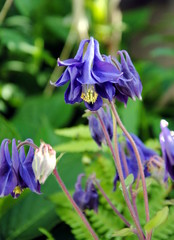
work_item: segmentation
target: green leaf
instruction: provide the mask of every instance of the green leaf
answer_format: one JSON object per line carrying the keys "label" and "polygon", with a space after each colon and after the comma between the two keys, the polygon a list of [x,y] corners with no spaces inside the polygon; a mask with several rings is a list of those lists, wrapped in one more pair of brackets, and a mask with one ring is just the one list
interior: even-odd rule
{"label": "green leaf", "polygon": [[[49,122],[52,127],[57,128],[55,127],[60,127],[66,125],[69,121],[73,112],[73,106],[65,104],[63,97],[63,94],[56,94],[50,97],[40,95],[31,97],[26,99],[21,107],[15,116],[12,120],[12,121],[16,127],[22,134],[25,138],[29,137],[34,138],[40,126],[43,121],[44,118],[46,120],[45,121]],[[62,108],[63,110],[63,115],[62,112]]]}
{"label": "green leaf", "polygon": [[81,125],[73,127],[70,128],[58,129],[55,130],[55,132],[56,134],[62,136],[67,137],[80,139],[79,138],[85,139],[88,138],[86,139],[91,139],[91,135],[89,130],[89,126]]}
{"label": "green leaf", "polygon": [[99,151],[99,148],[97,144],[91,139],[92,140],[76,140],[70,141],[66,143],[62,144],[59,145],[54,147],[55,150],[59,152],[81,152],[88,151],[95,152]]}
{"label": "green leaf", "polygon": [[66,40],[67,36],[68,36],[70,25],[70,21],[67,22],[65,18],[56,16],[47,16],[44,20],[45,26],[49,28],[50,31],[58,37],[62,39],[62,40]]}
{"label": "green leaf", "polygon": [[122,237],[126,236],[130,236],[134,234],[131,228],[123,228],[123,229],[113,232],[115,233],[111,236],[116,237],[122,236]]}
{"label": "green leaf", "polygon": [[11,139],[13,138],[20,139],[20,136],[16,129],[13,125],[14,124],[9,123],[5,118],[0,115],[0,121],[1,131],[0,138],[0,142],[5,138]]}
{"label": "green leaf", "polygon": [[162,210],[158,211],[154,217],[144,226],[144,229],[148,232],[164,223],[167,219],[168,217],[169,209],[168,207],[164,207]]}
{"label": "green leaf", "polygon": [[165,200],[165,203],[164,201],[165,205],[174,205],[174,199],[169,199],[171,200]]}
{"label": "green leaf", "polygon": [[0,31],[0,39],[3,45],[5,45],[9,50],[14,51],[20,51],[28,53],[32,53],[38,50],[37,49],[35,46],[34,46],[30,44],[27,37],[22,34],[22,33],[17,30],[13,29],[9,29],[1,28]]}
{"label": "green leaf", "polygon": [[152,53],[150,53],[152,57],[160,57],[161,56],[174,57],[174,49],[166,47],[165,48],[159,47],[161,48],[155,48],[155,49],[150,52]]}
{"label": "green leaf", "polygon": [[11,206],[9,209],[6,205],[10,202],[3,202],[3,207],[7,208],[5,213],[1,216],[0,221],[1,222],[0,227],[0,232],[4,239],[12,240],[23,239],[31,239],[39,235],[38,227],[42,227],[49,230],[54,226],[60,221],[56,216],[53,204],[47,200],[44,199],[44,195],[37,195],[26,190],[26,192],[21,195],[17,200],[12,199]]}
{"label": "green leaf", "polygon": [[33,10],[39,9],[39,5],[41,4],[42,0],[21,0],[23,1],[19,0],[15,0],[14,2],[16,7],[17,7],[17,8],[22,14],[23,15],[30,16]]}
{"label": "green leaf", "polygon": [[[156,182],[153,178],[150,177],[145,179],[146,181],[146,187],[148,188],[152,183],[155,184],[156,184]],[[139,185],[139,186],[137,190],[135,190],[137,194],[138,193],[139,193],[143,191],[142,183],[140,180]]]}
{"label": "green leaf", "polygon": [[[133,174],[130,174],[126,177],[125,182],[126,188],[129,189],[130,185],[133,183],[134,179],[134,178]],[[120,191],[124,190],[122,188],[121,182],[119,186],[119,188],[122,190]]]}
{"label": "green leaf", "polygon": [[129,100],[126,108],[124,107],[120,108],[119,111],[122,120],[128,131],[134,133],[134,134],[138,134],[138,129],[140,121],[140,112],[142,104],[142,102],[137,99],[136,101],[130,100]]}
{"label": "green leaf", "polygon": [[54,238],[51,234],[51,233],[47,231],[47,230],[43,228],[39,228],[39,231],[47,237],[47,239],[45,240],[54,240]]}

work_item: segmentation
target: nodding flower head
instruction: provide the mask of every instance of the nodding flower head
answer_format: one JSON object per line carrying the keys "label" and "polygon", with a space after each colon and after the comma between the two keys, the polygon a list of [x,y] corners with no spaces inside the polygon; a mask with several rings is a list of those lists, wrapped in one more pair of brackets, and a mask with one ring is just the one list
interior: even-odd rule
{"label": "nodding flower head", "polygon": [[168,126],[168,122],[165,120],[161,120],[160,124],[161,130],[160,137],[160,141],[162,152],[163,158],[165,162],[165,172],[164,181],[167,181],[169,175],[173,181],[174,179],[174,132],[169,130]]}
{"label": "nodding flower head", "polygon": [[[132,146],[128,138],[126,136],[126,142],[119,144],[119,154],[121,162],[123,173],[124,178],[126,178],[129,174],[133,174],[134,178],[134,180],[136,180],[138,176],[138,172],[139,172],[137,160]],[[143,165],[145,177],[149,177],[151,175],[150,170],[148,167],[148,163],[152,157],[156,156],[157,154],[156,152],[146,147],[142,141],[136,136],[133,134],[131,134],[132,137],[136,145],[140,155],[142,164]],[[119,181],[119,176],[117,172],[114,181],[114,191],[116,188],[117,181]]]}
{"label": "nodding flower head", "polygon": [[[96,114],[92,114],[88,117],[89,123],[89,127],[91,134],[92,137],[99,146],[103,145],[102,144],[102,143],[106,144],[106,140],[102,129],[101,124],[97,116],[94,115]],[[105,112],[103,108],[100,108],[98,111],[98,113],[103,121],[104,124],[106,128],[110,138],[112,141],[113,133],[113,125],[111,113],[109,108],[108,105],[105,106],[106,110]]]}
{"label": "nodding flower head", "polygon": [[[15,139],[12,140],[12,155],[10,155],[9,146],[10,140],[6,139],[4,139],[1,144],[0,151],[0,197],[2,197],[6,196],[10,194],[15,198],[16,198],[22,193],[23,189],[28,188],[32,191],[36,193],[40,193],[40,185],[38,181],[36,181],[34,173],[32,168],[32,164],[34,155],[34,151],[33,147],[30,147],[28,151],[27,155],[25,155],[24,146],[20,146],[20,150],[18,150]],[[25,140],[31,144],[34,142],[30,139]]]}
{"label": "nodding flower head", "polygon": [[80,174],[78,177],[75,187],[75,191],[73,195],[73,198],[76,203],[82,211],[85,211],[87,209],[93,209],[96,213],[98,210],[98,194],[94,185],[92,181],[93,180],[89,178],[86,183],[86,186],[84,191],[81,185],[81,180],[83,176],[84,178],[84,174]]}
{"label": "nodding flower head", "polygon": [[139,75],[134,66],[129,55],[126,50],[122,50],[117,52],[121,59],[120,63],[115,57],[108,56],[104,56],[105,61],[109,63],[111,63],[123,74],[114,82],[115,90],[115,98],[122,102],[126,105],[129,97],[135,100],[135,97],[137,97],[141,100],[142,99],[141,95],[142,89],[142,84]]}
{"label": "nodding flower head", "polygon": [[36,180],[37,180],[42,184],[45,182],[48,177],[53,171],[56,166],[56,152],[50,145],[43,142],[41,142],[41,144],[39,148],[35,150],[34,161],[33,159],[32,166],[33,170],[35,174]]}
{"label": "nodding flower head", "polygon": [[82,40],[79,46],[77,53],[73,59],[69,59],[62,61],[58,58],[58,66],[63,66],[67,67],[66,69],[59,79],[54,83],[51,82],[51,84],[57,87],[61,86],[70,81],[69,85],[65,93],[65,102],[70,104],[79,103],[84,101],[85,105],[89,110],[93,111],[97,110],[102,106],[103,102],[102,98],[105,98],[111,101],[115,93],[115,89],[112,83],[114,81],[123,74],[118,70],[110,63],[105,62],[102,57],[99,50],[99,42],[92,37],[89,39]]}

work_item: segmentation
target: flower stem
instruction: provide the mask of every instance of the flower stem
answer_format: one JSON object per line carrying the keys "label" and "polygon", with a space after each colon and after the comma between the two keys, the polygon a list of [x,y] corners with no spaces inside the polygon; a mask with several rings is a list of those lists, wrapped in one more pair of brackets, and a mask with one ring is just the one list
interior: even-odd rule
{"label": "flower stem", "polygon": [[138,165],[141,178],[142,182],[143,191],[144,197],[145,207],[146,217],[146,221],[148,221],[150,220],[149,211],[148,198],[146,184],[145,179],[144,172],[140,157],[138,150],[134,141],[131,136],[126,129],[123,124],[121,120],[120,119],[115,107],[114,102],[111,102],[111,107],[117,122],[122,130],[125,134],[126,136],[129,140],[132,146],[136,156]]}
{"label": "flower stem", "polygon": [[25,145],[27,145],[34,148],[34,149],[38,149],[38,146],[31,142],[26,140],[27,141],[20,142],[17,147],[18,151],[20,148],[21,147]]}
{"label": "flower stem", "polygon": [[13,0],[6,0],[2,9],[0,13],[0,23],[1,25],[6,16],[13,2]]}
{"label": "flower stem", "polygon": [[129,196],[124,180],[121,164],[118,150],[118,146],[115,150],[117,151],[115,153],[108,133],[104,123],[98,112],[96,112],[97,115],[104,133],[107,143],[110,149],[113,156],[115,165],[117,169],[119,176],[123,191],[123,194],[128,207],[131,215],[136,226],[140,239],[144,240],[145,238],[138,220],[137,219],[130,201]]}
{"label": "flower stem", "polygon": [[98,238],[96,234],[91,227],[89,223],[82,212],[73,199],[67,189],[59,175],[57,170],[56,167],[53,171],[54,176],[55,174],[56,179],[63,191],[66,195],[69,200],[80,217],[84,223],[91,234],[94,240],[98,240]]}
{"label": "flower stem", "polygon": [[94,181],[98,188],[102,194],[103,196],[111,207],[116,214],[117,215],[118,215],[123,222],[129,227],[131,227],[131,225],[124,217],[117,209],[112,203],[108,197],[107,196],[103,189],[97,180],[95,179]]}
{"label": "flower stem", "polygon": [[[139,218],[136,202],[136,197],[133,192],[132,185],[131,183],[130,187],[129,187],[132,200],[133,207],[138,220],[139,220]],[[124,167],[126,175],[126,178],[129,174],[129,172],[128,165],[126,159],[126,157],[123,149],[121,147],[121,154]],[[114,117],[113,119],[115,119]]]}

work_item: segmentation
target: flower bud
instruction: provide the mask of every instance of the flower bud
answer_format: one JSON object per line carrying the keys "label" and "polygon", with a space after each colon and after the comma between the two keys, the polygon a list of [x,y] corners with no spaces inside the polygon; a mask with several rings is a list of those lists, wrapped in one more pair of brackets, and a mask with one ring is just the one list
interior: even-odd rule
{"label": "flower bud", "polygon": [[33,159],[32,167],[36,178],[39,182],[43,184],[52,172],[56,166],[56,152],[50,145],[43,142],[41,142],[41,144],[39,148],[35,150],[34,161]]}

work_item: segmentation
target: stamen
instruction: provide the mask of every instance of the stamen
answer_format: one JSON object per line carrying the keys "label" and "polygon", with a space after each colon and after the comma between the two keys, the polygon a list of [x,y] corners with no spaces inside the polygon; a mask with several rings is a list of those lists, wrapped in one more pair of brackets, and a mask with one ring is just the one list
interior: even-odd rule
{"label": "stamen", "polygon": [[20,195],[22,192],[22,190],[20,186],[16,186],[13,191],[15,195]]}
{"label": "stamen", "polygon": [[81,93],[81,98],[88,103],[90,103],[94,104],[96,102],[98,95],[95,90],[93,85],[84,85],[83,88],[82,95]]}

